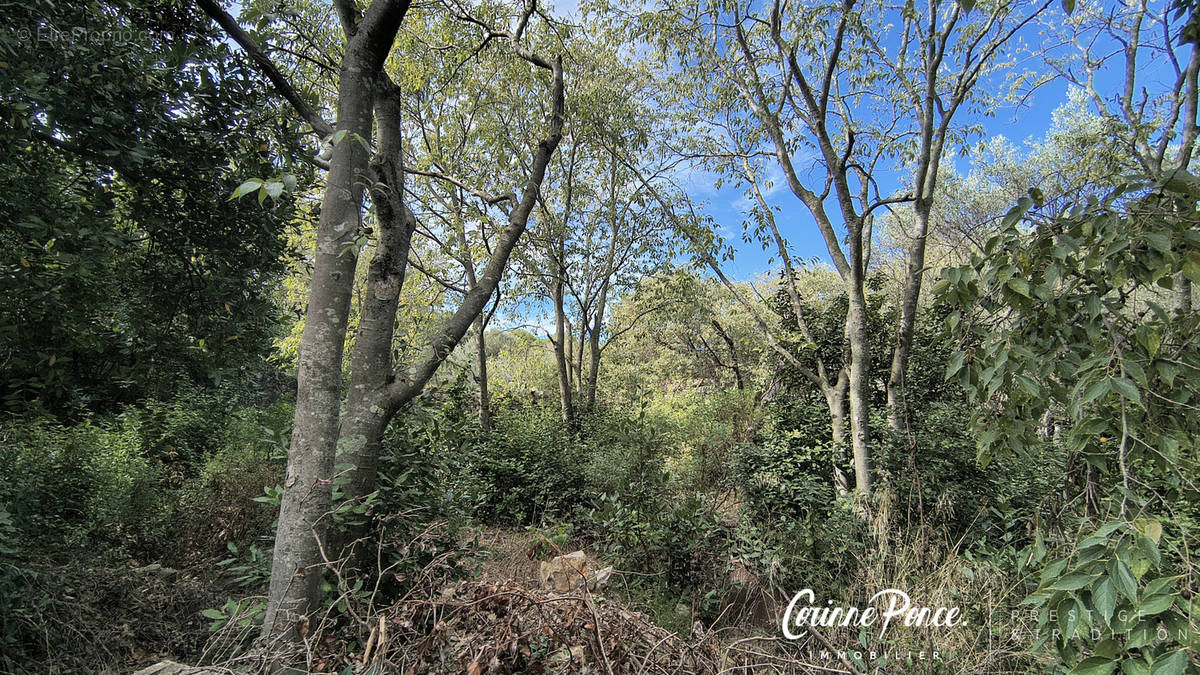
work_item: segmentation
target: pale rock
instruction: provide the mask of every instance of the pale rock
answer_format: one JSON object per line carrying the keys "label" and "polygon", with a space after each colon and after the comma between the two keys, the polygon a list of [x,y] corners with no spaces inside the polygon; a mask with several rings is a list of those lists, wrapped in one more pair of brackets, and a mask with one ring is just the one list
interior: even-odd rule
{"label": "pale rock", "polygon": [[539,573],[539,584],[541,588],[561,592],[568,592],[580,586],[586,579],[588,574],[586,557],[583,551],[577,551],[564,555],[555,557],[540,564]]}
{"label": "pale rock", "polygon": [[587,586],[589,590],[595,590],[606,585],[614,572],[614,567],[608,566],[587,575]]}

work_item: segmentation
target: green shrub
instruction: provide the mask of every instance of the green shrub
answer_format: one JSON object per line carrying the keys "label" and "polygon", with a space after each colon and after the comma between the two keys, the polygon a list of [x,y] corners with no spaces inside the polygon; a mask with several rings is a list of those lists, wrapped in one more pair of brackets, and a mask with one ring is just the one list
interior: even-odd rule
{"label": "green shrub", "polygon": [[23,582],[23,577],[27,572],[11,556],[18,552],[13,545],[19,535],[18,531],[4,504],[0,503],[0,649],[7,649],[17,640],[17,628],[14,614],[17,607],[17,593]]}
{"label": "green shrub", "polygon": [[651,583],[661,591],[663,586],[676,596],[690,595],[692,605],[702,611],[719,610],[715,601],[720,595],[719,590],[728,584],[727,574],[734,532],[717,512],[710,497],[702,493],[673,496],[661,491],[655,501],[644,500],[641,506],[631,504],[620,494],[602,495],[579,517],[579,526],[593,540],[598,554],[622,569],[653,575]]}
{"label": "green shrub", "polygon": [[753,391],[736,389],[707,391],[691,389],[678,394],[652,398],[645,414],[656,427],[662,429],[663,440],[668,448],[667,459],[674,481],[686,490],[709,490],[723,486],[727,480],[733,452],[737,445],[747,440],[755,424],[756,408]]}
{"label": "green shrub", "polygon": [[523,524],[537,524],[550,517],[569,515],[577,505],[585,483],[583,467],[587,457],[587,446],[570,435],[553,409],[538,407],[521,410],[502,410],[495,416],[493,432],[480,436],[468,458],[468,472],[474,477],[481,500],[479,516],[485,520]]}
{"label": "green shrub", "polygon": [[68,429],[41,422],[9,426],[2,431],[4,451],[0,458],[0,503],[6,504],[23,544],[32,548],[65,546],[72,549],[97,544],[111,547],[128,545],[143,550],[160,537],[167,513],[159,470],[141,453],[139,440],[126,429],[101,427],[89,421]]}
{"label": "green shrub", "polygon": [[476,477],[470,475],[470,456],[479,431],[454,400],[445,406],[426,406],[419,401],[411,405],[394,420],[385,433],[378,465],[376,510],[389,514],[404,514],[422,521],[439,520],[457,523],[465,522],[478,507],[482,498],[477,492]]}
{"label": "green shrub", "polygon": [[222,447],[220,431],[236,411],[231,398],[219,392],[185,389],[169,401],[147,400],[135,407],[128,408],[119,415],[120,424],[136,438],[143,455],[157,463],[162,468],[164,480],[168,487],[177,488],[196,476],[205,461]]}
{"label": "green shrub", "polygon": [[[64,427],[48,421],[18,420],[0,428],[0,504],[9,512],[23,548],[72,552],[84,549],[116,550],[156,559],[167,553],[175,560],[219,553],[228,541],[242,541],[271,532],[272,510],[252,500],[262,495],[264,487],[280,483],[292,414],[291,406],[280,402],[265,410],[242,408],[219,414],[212,408],[189,408],[211,404],[211,399],[187,397],[170,404],[151,403],[113,418]],[[186,449],[179,457],[160,452],[165,447]],[[191,477],[184,479],[180,457],[187,457]]]}
{"label": "green shrub", "polygon": [[283,478],[294,408],[290,403],[278,402],[265,409],[241,408],[234,411],[210,430],[216,450],[206,458],[198,472],[175,493],[171,559],[184,564],[198,557],[219,555],[229,543],[245,544],[272,534],[278,506],[261,501],[265,489],[277,487]]}
{"label": "green shrub", "polygon": [[656,497],[667,487],[666,456],[670,441],[666,425],[651,413],[651,405],[644,399],[634,414],[614,409],[600,409],[582,418],[580,437],[584,445],[586,491],[588,495],[620,494],[625,502],[635,503],[648,496]]}

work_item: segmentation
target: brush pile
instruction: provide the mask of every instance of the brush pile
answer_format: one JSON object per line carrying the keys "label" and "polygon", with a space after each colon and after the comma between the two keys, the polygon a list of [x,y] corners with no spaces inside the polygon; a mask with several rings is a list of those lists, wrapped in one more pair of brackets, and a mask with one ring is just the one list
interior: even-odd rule
{"label": "brush pile", "polygon": [[560,595],[548,590],[531,590],[507,583],[455,582],[442,588],[435,597],[406,599],[381,612],[360,661],[363,665],[378,664],[386,671],[422,673],[500,673],[715,672],[716,647],[702,638],[693,643],[649,622],[646,617],[587,593]]}

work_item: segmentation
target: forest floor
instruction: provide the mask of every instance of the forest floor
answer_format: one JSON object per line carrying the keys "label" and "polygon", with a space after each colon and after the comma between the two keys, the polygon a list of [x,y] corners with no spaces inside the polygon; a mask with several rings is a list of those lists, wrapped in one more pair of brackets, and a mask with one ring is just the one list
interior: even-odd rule
{"label": "forest floor", "polygon": [[6,601],[14,604],[12,625],[5,627],[13,639],[0,658],[0,673],[127,673],[165,658],[196,658],[210,638],[209,622],[200,614],[204,609],[221,606],[230,593],[213,564],[180,571],[155,564],[133,568],[106,566],[103,562],[89,563],[51,564],[23,561],[17,584]]}
{"label": "forest floor", "polygon": [[[539,565],[557,552],[547,539],[525,529],[492,527],[475,531],[479,554],[468,579],[436,582],[390,605],[371,607],[358,624],[344,626],[314,642],[316,658],[310,660],[314,672],[370,672],[369,664],[381,664],[383,672],[422,673],[514,673],[713,672],[742,659],[728,650],[731,641],[726,631],[707,631],[693,622],[683,606],[654,607],[654,597],[630,591],[629,581],[618,572],[604,589],[558,592],[539,587]],[[257,591],[234,586],[231,577],[209,561],[184,570],[152,564],[133,568],[107,567],[100,564],[37,565],[28,560],[17,599],[16,647],[0,657],[0,673],[130,673],[165,660],[191,664],[210,663],[222,636],[201,613]],[[253,663],[217,660],[235,672],[257,672]],[[605,563],[586,550],[588,570],[600,569]],[[578,549],[569,541],[562,553]]]}
{"label": "forest floor", "polygon": [[477,540],[479,546],[486,551],[486,555],[479,564],[477,575],[480,580],[490,581],[505,580],[530,588],[536,588],[539,563],[537,556],[531,554],[531,534],[523,529],[495,527],[488,527],[480,531]]}

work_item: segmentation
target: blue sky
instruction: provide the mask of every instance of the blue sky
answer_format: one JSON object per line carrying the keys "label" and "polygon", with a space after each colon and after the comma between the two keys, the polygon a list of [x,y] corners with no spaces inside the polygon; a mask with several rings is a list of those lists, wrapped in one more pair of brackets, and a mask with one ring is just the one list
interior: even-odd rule
{"label": "blue sky", "polygon": [[[724,265],[728,274],[740,280],[748,280],[772,267],[769,261],[774,251],[764,251],[760,242],[742,242],[742,224],[748,216],[749,206],[740,186],[728,182],[719,189],[712,187],[714,176],[698,171],[687,177],[686,187],[693,200],[704,205],[704,211],[720,224],[722,234],[735,247],[735,258]],[[1053,111],[1067,100],[1068,83],[1059,81],[1042,88],[1020,109],[1001,110],[993,117],[982,120],[985,124],[985,135],[991,137],[1002,135],[1018,146],[1028,140],[1038,140],[1050,129]],[[781,226],[786,226],[793,253],[800,259],[816,258],[827,263],[831,262],[826,245],[807,210],[786,187],[778,170],[772,167],[768,174],[774,185],[768,200],[782,209],[777,216]],[[956,155],[947,159],[962,175],[970,171],[971,159],[969,155],[962,157]],[[901,172],[895,172],[891,188],[899,188]]]}
{"label": "blue sky", "polygon": [[[717,230],[735,249],[735,258],[722,264],[726,273],[739,280],[749,280],[774,267],[774,247],[765,251],[760,241],[743,241],[743,224],[749,215],[749,204],[740,185],[728,180],[718,189],[715,185],[717,176],[701,170],[680,170],[675,179],[689,194],[693,201],[718,224]],[[955,117],[955,125],[978,125],[983,131],[971,138],[966,148],[950,148],[945,163],[964,175],[971,170],[971,150],[982,140],[1002,135],[1017,147],[1042,138],[1052,126],[1053,112],[1068,100],[1069,82],[1058,78],[1035,89],[1023,98],[1019,106],[997,107],[987,116],[962,110]],[[776,217],[791,247],[791,254],[798,260],[816,259],[827,263],[831,261],[826,245],[806,207],[787,189],[777,165],[771,161],[766,163],[765,176],[773,185],[768,194],[768,202],[780,208]],[[1073,47],[1055,42],[1055,28],[1045,32],[1036,22],[1022,30],[1010,44],[1019,45],[1022,56],[1014,61],[1013,70],[996,72],[990,81],[981,81],[979,88],[999,85],[1001,80],[1017,71],[1049,71],[1038,45],[1054,44],[1052,55],[1062,56],[1075,51]],[[1097,77],[1097,87],[1102,94],[1115,93],[1120,86],[1119,70],[1123,65],[1119,46],[1109,41],[1112,66]],[[884,195],[900,189],[907,174],[902,170],[884,171],[876,176]],[[1155,77],[1173,77],[1160,62],[1139,71],[1139,80],[1152,83]],[[1062,20],[1057,3],[1050,8],[1050,22]],[[836,206],[831,205],[829,215],[836,218]],[[1108,7],[1107,1],[1094,3],[1101,8]],[[565,0],[566,4],[574,5],[577,0]]]}
{"label": "blue sky", "polygon": [[[719,189],[713,186],[715,177],[701,170],[684,176],[684,185],[694,201],[703,205],[703,210],[719,224],[719,231],[734,248],[735,257],[724,264],[725,272],[740,280],[749,280],[776,265],[773,250],[764,251],[759,241],[742,241],[743,223],[748,217],[750,206],[741,187],[728,181]],[[1018,108],[998,109],[992,117],[963,117],[960,121],[983,124],[984,134],[973,139],[976,143],[984,138],[1003,136],[1018,146],[1042,138],[1051,127],[1053,111],[1068,100],[1068,84],[1060,79],[1040,88]],[[777,218],[797,259],[816,259],[828,263],[832,262],[827,247],[806,208],[787,188],[777,167],[770,164],[766,176],[773,184],[767,200],[780,208]],[[954,154],[943,160],[962,174],[968,173],[971,167],[970,145],[965,155]],[[898,189],[905,174],[898,170],[885,172],[879,177],[884,191]],[[837,213],[835,207],[830,210],[831,217]]]}

